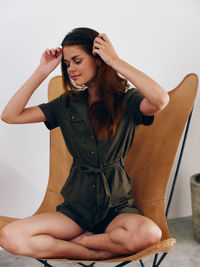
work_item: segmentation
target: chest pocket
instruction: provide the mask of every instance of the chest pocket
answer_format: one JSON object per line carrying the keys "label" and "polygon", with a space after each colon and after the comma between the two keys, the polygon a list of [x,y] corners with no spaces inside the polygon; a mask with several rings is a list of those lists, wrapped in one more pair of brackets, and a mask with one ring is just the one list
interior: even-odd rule
{"label": "chest pocket", "polygon": [[89,136],[89,130],[87,124],[79,115],[74,113],[75,112],[69,112],[66,116],[62,118],[62,129],[65,135],[71,143],[87,143],[87,136]]}

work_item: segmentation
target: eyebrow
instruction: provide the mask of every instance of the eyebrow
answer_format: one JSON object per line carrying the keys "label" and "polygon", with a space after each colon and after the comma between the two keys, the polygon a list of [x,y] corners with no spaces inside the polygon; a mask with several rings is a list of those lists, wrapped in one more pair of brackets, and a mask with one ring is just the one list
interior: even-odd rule
{"label": "eyebrow", "polygon": [[[74,56],[70,59],[74,59],[73,60],[77,58],[77,57],[81,55],[76,55]],[[66,59],[63,60],[68,62],[70,62]]]}

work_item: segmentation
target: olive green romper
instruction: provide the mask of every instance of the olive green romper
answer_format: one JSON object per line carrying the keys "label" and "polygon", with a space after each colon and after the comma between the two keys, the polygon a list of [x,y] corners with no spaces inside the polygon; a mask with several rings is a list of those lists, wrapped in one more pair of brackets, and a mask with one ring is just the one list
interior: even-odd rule
{"label": "olive green romper", "polygon": [[140,111],[140,103],[144,97],[137,89],[131,88],[125,92],[125,107],[123,115],[116,129],[116,133],[112,138],[105,140],[100,140],[96,137],[89,124],[88,111],[88,106],[86,102],[73,100],[69,96],[65,98],[66,94],[64,93],[49,103],[43,103],[38,105],[45,115],[46,119],[45,124],[49,130],[59,126],[62,132],[67,147],[73,158],[73,163],[65,184],[61,191],[61,193],[64,198],[64,202],[56,207],[56,210],[66,215],[76,222],[83,230],[95,233],[102,233],[115,216],[122,213],[142,213],[134,206],[134,198],[131,192],[132,188],[132,182],[125,169],[124,162],[127,154],[132,144],[136,127],[140,124],[149,125],[153,123],[154,116],[144,116]]}

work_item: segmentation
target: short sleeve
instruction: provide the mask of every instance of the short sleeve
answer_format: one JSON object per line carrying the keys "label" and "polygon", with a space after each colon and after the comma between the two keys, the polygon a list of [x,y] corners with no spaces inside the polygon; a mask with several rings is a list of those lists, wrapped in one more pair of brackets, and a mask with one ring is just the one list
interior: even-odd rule
{"label": "short sleeve", "polygon": [[44,123],[49,130],[51,130],[59,126],[59,114],[61,113],[62,103],[62,95],[47,103],[43,103],[37,106],[41,109],[44,114],[46,118],[46,122],[45,120]]}
{"label": "short sleeve", "polygon": [[126,93],[126,109],[128,116],[130,116],[132,118],[136,125],[140,125],[141,124],[146,125],[150,125],[152,124],[154,120],[154,116],[144,116],[140,110],[140,104],[143,99],[144,99],[144,95],[135,88],[130,88]]}

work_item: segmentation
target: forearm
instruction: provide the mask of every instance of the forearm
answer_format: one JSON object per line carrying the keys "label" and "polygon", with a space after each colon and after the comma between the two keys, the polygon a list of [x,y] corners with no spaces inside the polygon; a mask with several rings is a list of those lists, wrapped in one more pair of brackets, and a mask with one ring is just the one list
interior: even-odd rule
{"label": "forearm", "polygon": [[39,67],[36,68],[36,69],[30,77],[19,90],[15,93],[6,106],[3,111],[1,115],[1,118],[3,118],[7,120],[11,120],[15,118],[20,115],[23,111],[30,98],[34,92],[42,82],[48,75],[48,74]]}
{"label": "forearm", "polygon": [[119,58],[113,62],[112,67],[118,72],[122,75],[134,85],[146,98],[153,106],[161,105],[165,102],[168,102],[168,95],[166,91],[157,83],[145,74],[142,72],[138,70],[126,62]]}

